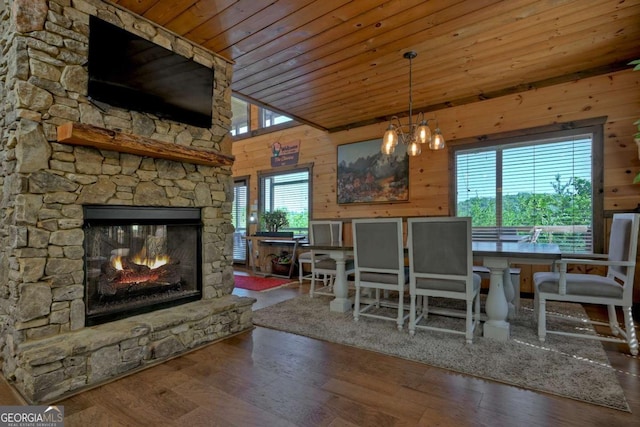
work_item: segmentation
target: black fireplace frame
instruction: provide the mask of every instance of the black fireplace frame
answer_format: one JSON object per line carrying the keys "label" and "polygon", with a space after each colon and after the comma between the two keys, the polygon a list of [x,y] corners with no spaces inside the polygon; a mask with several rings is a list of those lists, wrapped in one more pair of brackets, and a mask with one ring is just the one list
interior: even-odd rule
{"label": "black fireplace frame", "polygon": [[83,230],[93,226],[142,225],[171,225],[196,226],[196,239],[197,243],[196,260],[197,294],[175,299],[170,301],[151,304],[146,306],[103,314],[89,314],[87,295],[88,272],[87,267],[86,250],[83,258],[85,269],[84,273],[85,297],[85,326],[92,326],[158,310],[173,307],[202,299],[203,280],[202,275],[202,225],[201,208],[176,207],[133,206],[120,205],[83,205],[84,219]]}

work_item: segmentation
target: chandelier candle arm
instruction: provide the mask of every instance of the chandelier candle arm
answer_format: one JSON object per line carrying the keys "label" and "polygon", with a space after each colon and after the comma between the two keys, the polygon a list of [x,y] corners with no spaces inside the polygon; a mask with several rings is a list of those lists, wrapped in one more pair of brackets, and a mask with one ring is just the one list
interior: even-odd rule
{"label": "chandelier candle arm", "polygon": [[[418,54],[413,51],[408,51],[403,56],[405,59],[409,59],[409,121],[408,125],[403,125],[397,116],[392,117],[384,134],[381,148],[381,152],[386,155],[390,155],[394,153],[395,149],[399,142],[407,146],[407,152],[409,156],[417,156],[421,154],[422,150],[421,145],[428,143],[431,150],[440,150],[445,148],[445,141],[441,131],[435,118],[425,119],[423,111],[419,113],[415,124],[413,123],[412,74],[412,61]],[[428,124],[432,121],[436,121],[436,129],[432,132]]]}

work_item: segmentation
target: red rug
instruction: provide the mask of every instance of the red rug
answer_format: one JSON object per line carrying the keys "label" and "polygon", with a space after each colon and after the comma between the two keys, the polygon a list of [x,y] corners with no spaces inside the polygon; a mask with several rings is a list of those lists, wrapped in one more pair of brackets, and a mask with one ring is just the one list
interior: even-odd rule
{"label": "red rug", "polygon": [[294,281],[291,279],[285,279],[270,277],[264,277],[240,275],[234,275],[235,287],[255,291],[263,291],[281,286],[285,284],[291,283]]}

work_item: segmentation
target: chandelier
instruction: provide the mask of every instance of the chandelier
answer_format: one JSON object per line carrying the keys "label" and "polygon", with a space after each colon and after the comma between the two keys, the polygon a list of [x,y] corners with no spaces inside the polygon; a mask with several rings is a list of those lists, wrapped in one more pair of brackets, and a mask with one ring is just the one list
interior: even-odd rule
{"label": "chandelier", "polygon": [[[403,125],[397,116],[393,116],[383,137],[381,149],[382,153],[388,155],[393,154],[399,141],[407,146],[407,152],[409,156],[417,156],[421,154],[422,150],[422,145],[428,143],[431,150],[440,150],[445,148],[445,140],[438,126],[437,118],[425,119],[424,113],[420,112],[415,123],[412,122],[413,118],[412,103],[412,61],[418,54],[414,51],[408,51],[402,56],[406,59],[409,59],[409,121],[408,125]],[[435,129],[433,134],[429,126],[431,121],[435,121]]]}

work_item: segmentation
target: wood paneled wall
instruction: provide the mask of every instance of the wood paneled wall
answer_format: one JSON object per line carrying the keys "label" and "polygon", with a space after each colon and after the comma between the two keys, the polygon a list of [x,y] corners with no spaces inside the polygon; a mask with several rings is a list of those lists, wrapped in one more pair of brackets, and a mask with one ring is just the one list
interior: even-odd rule
{"label": "wood paneled wall", "polygon": [[[640,162],[633,138],[635,131],[634,121],[640,118],[640,72],[624,71],[551,87],[529,91],[476,103],[437,111],[428,115],[437,117],[448,144],[452,145],[458,139],[602,116],[606,116],[604,152],[604,210],[634,210],[640,202],[640,185],[632,185],[633,178],[640,169]],[[425,151],[421,156],[410,160],[410,201],[406,203],[337,205],[336,199],[336,161],[338,145],[382,137],[387,123],[373,125],[331,134],[304,125],[269,134],[234,142],[232,151],[236,158],[233,168],[234,176],[250,176],[250,199],[257,200],[257,171],[270,169],[271,145],[275,142],[301,141],[299,164],[313,163],[313,199],[312,215],[314,219],[392,216],[448,215],[449,175],[447,150],[436,152]]]}
{"label": "wood paneled wall", "polygon": [[[604,211],[631,211],[640,204],[640,184],[632,184],[633,178],[640,169],[638,150],[632,137],[635,132],[634,121],[640,118],[640,73],[628,70],[506,96],[457,107],[450,107],[427,115],[436,116],[448,144],[453,145],[460,139],[603,116],[607,117],[604,133]],[[299,164],[313,164],[312,218],[316,219],[369,217],[450,215],[449,198],[449,170],[447,150],[436,152],[424,151],[421,156],[410,160],[410,201],[406,203],[338,205],[336,201],[336,161],[338,145],[378,138],[383,134],[387,123],[373,125],[330,134],[308,126],[299,126],[282,131],[234,142],[232,151],[236,158],[233,168],[234,176],[250,176],[250,201],[257,201],[257,171],[270,169],[271,146],[275,141],[284,142],[301,141]],[[523,278],[530,283],[530,277]]]}

